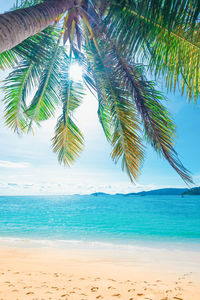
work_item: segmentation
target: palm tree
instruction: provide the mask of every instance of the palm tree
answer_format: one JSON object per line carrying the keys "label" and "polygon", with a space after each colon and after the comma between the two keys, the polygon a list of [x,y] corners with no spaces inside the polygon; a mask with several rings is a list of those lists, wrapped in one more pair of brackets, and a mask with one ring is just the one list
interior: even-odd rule
{"label": "palm tree", "polygon": [[[158,153],[166,159],[186,183],[192,182],[189,172],[181,163],[174,148],[174,144],[176,132],[175,126],[169,113],[163,104],[165,97],[156,90],[154,82],[147,79],[145,73],[156,79],[161,77],[165,82],[168,89],[179,88],[184,94],[185,89],[189,100],[193,99],[196,101],[199,95],[199,68],[200,62],[199,17],[200,5],[198,0],[189,1],[181,0],[100,0],[25,0],[17,4],[14,10],[0,16],[0,50],[0,67],[4,69],[10,67],[14,68],[3,83],[5,110],[5,124],[19,134],[32,130],[34,124],[38,125],[43,121],[53,117],[57,108],[62,107],[62,113],[57,122],[54,138],[52,139],[53,149],[58,155],[59,162],[64,164],[71,165],[79,155],[83,148],[84,139],[80,130],[75,123],[73,116],[74,112],[82,100],[85,86],[91,90],[97,98],[99,104],[98,113],[99,119],[107,139],[112,146],[111,156],[116,164],[121,158],[122,169],[126,170],[131,180],[135,180],[139,174],[144,155],[143,139],[147,140]],[[75,60],[83,66],[83,82],[74,82],[69,75],[69,69]]]}

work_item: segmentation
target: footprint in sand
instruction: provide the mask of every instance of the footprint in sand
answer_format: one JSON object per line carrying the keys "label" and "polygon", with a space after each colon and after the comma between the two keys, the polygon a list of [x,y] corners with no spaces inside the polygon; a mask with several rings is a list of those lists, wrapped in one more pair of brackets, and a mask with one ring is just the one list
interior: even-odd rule
{"label": "footprint in sand", "polygon": [[11,291],[13,292],[18,292],[18,290],[16,289],[14,290]]}
{"label": "footprint in sand", "polygon": [[117,298],[121,297],[121,294],[114,294],[111,296],[115,297],[119,297]]}
{"label": "footprint in sand", "polygon": [[136,290],[134,289],[129,289],[128,292],[134,292]]}
{"label": "footprint in sand", "polygon": [[66,297],[70,295],[68,294],[65,294],[61,295],[61,297]]}
{"label": "footprint in sand", "polygon": [[103,296],[100,295],[95,298],[97,299],[103,299]]}
{"label": "footprint in sand", "polygon": [[80,278],[80,280],[85,280],[85,278]]}
{"label": "footprint in sand", "polygon": [[184,290],[182,288],[178,286],[179,287],[175,287],[175,290],[180,291]]}
{"label": "footprint in sand", "polygon": [[92,287],[91,290],[93,292],[98,292],[96,291],[100,288],[96,287]]}
{"label": "footprint in sand", "polygon": [[54,287],[54,286],[50,288],[58,290],[60,289],[58,287]]}
{"label": "footprint in sand", "polygon": [[110,278],[107,280],[111,281],[116,282],[116,280]]}
{"label": "footprint in sand", "polygon": [[173,299],[179,300],[183,300],[183,298],[178,297],[174,296],[176,297],[173,297]]}
{"label": "footprint in sand", "polygon": [[27,292],[26,295],[30,295],[34,294],[34,292]]}
{"label": "footprint in sand", "polygon": [[98,277],[96,279],[95,277],[93,281],[98,281],[102,279]]}
{"label": "footprint in sand", "polygon": [[117,288],[110,286],[107,288],[113,290]]}
{"label": "footprint in sand", "polygon": [[144,296],[144,294],[140,293],[138,293],[137,296]]}

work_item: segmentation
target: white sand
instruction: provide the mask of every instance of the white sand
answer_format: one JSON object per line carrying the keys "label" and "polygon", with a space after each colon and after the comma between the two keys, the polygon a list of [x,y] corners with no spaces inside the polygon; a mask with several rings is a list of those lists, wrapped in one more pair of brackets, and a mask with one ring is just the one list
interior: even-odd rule
{"label": "white sand", "polygon": [[160,300],[200,300],[200,256],[198,252],[174,250],[139,248],[135,251],[127,251],[95,250],[72,249],[34,248],[14,248],[2,246],[0,249],[0,300],[49,299],[75,299],[79,300],[102,299],[116,299],[133,300],[137,299]]}

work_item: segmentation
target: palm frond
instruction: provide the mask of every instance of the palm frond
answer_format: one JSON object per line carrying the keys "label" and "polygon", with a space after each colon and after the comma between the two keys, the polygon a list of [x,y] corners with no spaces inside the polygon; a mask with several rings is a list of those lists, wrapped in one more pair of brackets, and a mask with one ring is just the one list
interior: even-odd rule
{"label": "palm frond", "polygon": [[167,159],[170,164],[186,183],[193,183],[192,179],[187,169],[183,165],[179,159],[177,154],[174,148],[176,132],[175,126],[168,111],[161,102],[164,100],[163,95],[159,92],[155,90],[154,83],[149,81],[144,77],[143,72],[143,67],[139,65],[129,62],[129,63],[120,55],[118,58],[118,71],[120,75],[124,79],[124,83],[127,88],[132,94],[133,100],[141,117],[144,127],[145,135],[148,141],[156,151],[162,156]]}
{"label": "palm frond", "polygon": [[[97,66],[99,70],[105,70],[104,76],[96,75],[97,78],[113,78],[110,87],[111,91],[116,85],[120,90],[120,86],[124,87],[125,97],[123,95],[119,102],[123,107],[124,112],[129,116],[127,108],[129,103],[125,102],[124,107],[123,104],[124,99],[128,99],[129,102],[131,96],[141,117],[141,121],[143,122],[145,133],[148,141],[158,153],[168,160],[170,164],[182,178],[186,182],[192,183],[191,177],[187,169],[182,165],[174,148],[175,132],[176,134],[175,127],[169,113],[161,103],[163,96],[155,90],[154,83],[147,80],[143,75],[143,71],[142,66],[134,63],[131,55],[128,51],[126,52],[123,48],[117,49],[115,43],[107,36],[104,41],[103,39],[105,51],[100,59],[101,63],[105,59],[107,60],[101,65]],[[101,90],[106,83],[102,80],[102,85],[100,86]],[[112,76],[110,72],[114,72],[114,79]],[[116,79],[118,79],[118,85],[115,84]],[[102,44],[99,49],[103,49]],[[131,117],[135,120],[135,115]],[[125,54],[126,59],[123,58]],[[112,114],[113,109],[112,107],[111,112]],[[97,59],[95,59],[96,64]],[[117,135],[115,137],[117,140]],[[101,36],[102,40],[103,36]]]}
{"label": "palm frond", "polygon": [[14,3],[13,10],[14,10],[22,8],[24,8],[29,7],[40,3],[44,0],[16,0],[15,5]]}
{"label": "palm frond", "polygon": [[38,122],[46,120],[50,117],[54,115],[55,109],[60,103],[60,96],[59,92],[61,76],[61,67],[62,61],[64,57],[64,48],[60,46],[61,34],[55,44],[50,48],[47,56],[47,60],[43,61],[44,67],[41,74],[38,88],[33,98],[31,103],[26,112],[31,121],[30,125],[31,127],[32,121]]}
{"label": "palm frond", "polygon": [[[107,139],[110,143],[112,142],[113,132],[113,127],[112,122],[111,113],[110,109],[108,105],[106,106],[99,98],[98,114],[99,120],[100,122],[104,132]],[[100,95],[99,96],[100,98]]]}
{"label": "palm frond", "polygon": [[101,123],[105,133],[113,148],[111,155],[112,159],[116,164],[121,158],[122,169],[126,171],[132,182],[138,177],[143,159],[143,147],[140,135],[140,124],[136,114],[134,106],[129,97],[129,94],[125,88],[120,85],[120,80],[113,68],[111,66],[112,63],[108,51],[104,52],[102,45],[97,51],[96,47],[96,43],[87,40],[88,58],[91,64],[96,84],[98,88],[97,90],[99,102],[99,111]]}
{"label": "palm frond", "polygon": [[63,105],[63,110],[62,114],[58,120],[55,130],[55,135],[52,140],[53,144],[53,151],[58,154],[58,158],[59,162],[65,165],[71,166],[77,158],[83,149],[84,140],[82,134],[77,126],[73,120],[73,113],[75,109],[79,106],[82,100],[84,94],[82,84],[79,82],[73,82],[69,76],[69,69],[71,60],[71,56],[68,60],[64,60],[63,65],[62,81],[61,90],[61,97]]}
{"label": "palm frond", "polygon": [[59,162],[64,164],[65,165],[71,166],[78,157],[83,148],[83,138],[82,134],[76,125],[70,117],[67,117],[67,121],[66,119],[65,121],[66,117],[62,115],[59,119],[57,123],[55,131],[55,135],[52,141],[53,143],[53,150],[58,156],[58,160]]}
{"label": "palm frond", "polygon": [[[109,7],[109,11],[108,15],[110,19],[118,12],[127,10],[131,11],[140,17],[140,20],[144,19],[150,24],[158,24],[166,28],[170,32],[177,28],[177,26],[181,26],[183,28],[189,24],[194,26],[198,19],[200,12],[200,4],[198,0],[145,0],[140,1],[130,0],[120,0],[118,1],[111,1]],[[141,31],[143,30],[141,27]]]}
{"label": "palm frond", "polygon": [[[184,11],[183,16],[178,17],[179,11],[171,20],[169,15],[169,25],[161,12],[159,5],[158,10],[155,14],[160,13],[159,18],[155,17],[152,21],[147,9],[152,9],[152,7],[145,7],[147,3],[142,1],[144,8],[147,12],[143,13],[138,5],[128,5],[124,3],[123,10],[120,3],[113,4],[107,16],[107,23],[109,27],[109,34],[110,38],[114,39],[119,47],[125,51],[126,50],[139,61],[150,65],[151,72],[158,75],[162,75],[165,79],[166,85],[169,89],[179,87],[184,93],[184,88],[187,87],[187,94],[189,99],[196,98],[199,96],[200,82],[199,78],[200,56],[200,48],[199,39],[200,33],[199,28],[199,24],[192,22],[191,17],[197,18],[195,11],[200,11],[197,3],[191,3],[191,8],[186,8],[190,1],[180,8],[180,12]],[[169,9],[176,7],[174,0],[174,6],[169,6]],[[192,11],[192,5],[195,5]],[[163,1],[155,1],[161,3]]]}
{"label": "palm frond", "polygon": [[25,113],[26,107],[26,101],[27,97],[31,91],[36,85],[38,81],[38,75],[40,70],[40,66],[30,61],[24,62],[20,65],[12,72],[9,75],[4,82],[4,86],[3,88],[5,95],[3,100],[6,104],[5,109],[5,122],[7,126],[11,128],[11,129],[20,133],[27,130],[27,121],[28,123],[27,117]]}
{"label": "palm frond", "polygon": [[141,1],[140,6],[142,16],[143,14],[147,18],[153,23],[157,23],[161,20],[163,26],[167,27],[168,30],[171,31],[177,27],[177,25],[182,25],[182,27],[189,23],[194,25],[199,15],[200,11],[200,2],[197,0],[186,0],[188,1],[182,0],[144,0],[146,1]]}
{"label": "palm frond", "polygon": [[[11,52],[21,59],[28,60],[34,60],[35,56],[36,56],[38,64],[39,63],[44,63],[49,59],[50,49],[54,46],[59,34],[58,30],[53,26],[49,26],[43,31],[35,35],[30,37],[12,49],[6,52]],[[36,54],[40,51],[40,56]]]}
{"label": "palm frond", "polygon": [[[115,95],[115,100],[112,102],[111,111],[113,122],[114,127],[114,131],[112,143],[113,148],[111,156],[115,163],[117,163],[121,157],[122,159],[122,170],[126,170],[127,174],[128,174],[131,181],[135,181],[140,173],[141,165],[144,156],[141,136],[139,135],[140,131],[140,124],[133,106],[132,102],[128,99],[126,99],[128,93],[123,94],[116,90]],[[119,94],[116,99],[116,95]]]}
{"label": "palm frond", "polygon": [[168,33],[164,30],[160,30],[157,34],[154,40],[151,44],[151,56],[149,60],[149,67],[151,71],[155,74],[156,78],[160,77],[160,76],[164,78],[167,89],[168,90],[176,89],[176,86],[178,86],[183,95],[186,88],[188,99],[190,100],[194,98],[196,102],[200,94],[200,71],[199,73],[200,65],[200,28],[197,24],[196,30],[192,32],[189,30],[185,33],[181,30],[177,30],[176,33],[171,33],[169,37]]}
{"label": "palm frond", "polygon": [[[19,45],[18,47],[20,50],[20,47],[28,54],[26,55],[17,56],[19,60],[18,65],[7,77],[3,82],[3,88],[5,95],[3,100],[6,105],[5,108],[5,117],[6,125],[19,133],[26,132],[28,119],[25,112],[27,108],[27,102],[30,96],[38,86],[41,73],[44,68],[48,58],[47,53],[47,47],[51,47],[51,46],[54,41],[54,36],[51,29],[48,29],[43,32],[39,34],[35,37],[32,37],[22,43],[24,45]],[[11,52],[13,53],[18,50],[15,49]],[[32,45],[30,49],[28,45]]]}
{"label": "palm frond", "polygon": [[18,60],[17,57],[13,51],[6,51],[0,54],[0,68],[1,70],[5,70],[13,67],[17,64]]}

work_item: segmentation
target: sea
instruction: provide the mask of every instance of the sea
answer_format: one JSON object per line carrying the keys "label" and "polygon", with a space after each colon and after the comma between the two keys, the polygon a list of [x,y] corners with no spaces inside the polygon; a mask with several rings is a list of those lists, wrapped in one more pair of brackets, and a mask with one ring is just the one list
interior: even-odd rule
{"label": "sea", "polygon": [[31,246],[46,245],[58,247],[68,247],[90,245],[90,247],[103,247],[111,245],[122,247],[142,246],[149,245],[160,247],[176,247],[200,250],[200,196],[168,196],[160,195],[152,196],[148,195],[144,196],[104,195],[74,195],[52,196],[0,196],[0,242],[17,243],[22,241]]}

